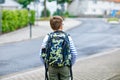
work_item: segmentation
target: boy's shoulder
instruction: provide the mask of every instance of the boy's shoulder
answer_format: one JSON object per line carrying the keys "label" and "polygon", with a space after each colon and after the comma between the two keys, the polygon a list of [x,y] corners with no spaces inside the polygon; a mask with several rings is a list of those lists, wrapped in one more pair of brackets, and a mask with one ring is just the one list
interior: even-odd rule
{"label": "boy's shoulder", "polygon": [[53,31],[55,32],[51,32],[46,35],[58,34],[61,33],[66,35],[69,36],[71,35],[64,31]]}

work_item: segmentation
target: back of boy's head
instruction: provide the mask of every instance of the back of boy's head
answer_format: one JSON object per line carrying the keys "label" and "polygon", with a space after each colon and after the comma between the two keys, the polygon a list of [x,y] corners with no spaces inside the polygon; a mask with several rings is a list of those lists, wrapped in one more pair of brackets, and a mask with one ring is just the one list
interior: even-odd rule
{"label": "back of boy's head", "polygon": [[63,18],[59,16],[54,16],[50,18],[50,25],[53,30],[59,30],[60,28],[61,25],[62,27]]}

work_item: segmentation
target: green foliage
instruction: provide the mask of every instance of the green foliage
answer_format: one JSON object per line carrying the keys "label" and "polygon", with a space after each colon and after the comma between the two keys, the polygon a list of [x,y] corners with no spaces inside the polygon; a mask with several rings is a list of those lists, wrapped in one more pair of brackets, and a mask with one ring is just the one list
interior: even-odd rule
{"label": "green foliage", "polygon": [[35,20],[35,11],[33,10],[31,10],[30,13],[31,14],[29,18],[29,22],[32,24],[34,24]]}
{"label": "green foliage", "polygon": [[21,28],[27,25],[28,23],[28,11],[24,9],[25,10],[16,11],[18,12],[20,17],[19,18],[19,22],[20,20],[19,25],[21,25],[17,28]]}
{"label": "green foliage", "polygon": [[35,0],[17,0],[17,2],[21,4],[22,6],[23,4],[23,8],[26,8],[28,4],[31,4],[29,3]]}
{"label": "green foliage", "polygon": [[[3,14],[2,17],[2,32],[4,33],[13,31],[26,26],[29,22],[28,17],[28,11],[26,10],[3,10],[2,13]],[[33,18],[35,15],[33,11],[32,10],[31,14],[32,12],[31,21],[33,25],[35,21],[35,19]]]}
{"label": "green foliage", "polygon": [[[46,17],[49,17],[51,13],[50,12],[47,8],[46,10]],[[45,17],[44,13],[45,15],[44,10],[44,8],[41,13],[41,17]]]}
{"label": "green foliage", "polygon": [[66,1],[69,5],[73,0],[66,0]]}
{"label": "green foliage", "polygon": [[54,15],[65,16],[66,14],[66,12],[64,11],[61,10],[63,9],[58,9],[52,14]]}
{"label": "green foliage", "polygon": [[[8,31],[6,32],[14,31],[17,23],[16,19],[18,18],[16,17],[14,12],[12,11],[10,11],[4,10],[2,14],[3,14],[2,17],[2,30],[3,32]],[[15,21],[15,25],[14,23]]]}
{"label": "green foliage", "polygon": [[66,11],[64,14],[64,17],[75,18],[78,16],[75,16],[68,13],[70,12]]}
{"label": "green foliage", "polygon": [[68,11],[64,12],[60,11],[61,12],[57,11],[59,12],[55,11],[53,15],[53,16],[58,15],[60,16],[73,18],[78,17],[76,16],[70,15]]}
{"label": "green foliage", "polygon": [[56,10],[53,14],[53,16],[58,15],[57,11]]}
{"label": "green foliage", "polygon": [[64,11],[63,13],[60,9],[57,9],[53,14],[54,16],[57,15],[63,16],[64,15]]}
{"label": "green foliage", "polygon": [[108,18],[107,20],[108,22],[115,21],[119,22],[119,18],[114,17],[112,18]]}
{"label": "green foliage", "polygon": [[64,14],[64,17],[69,17],[70,15],[68,11],[67,10]]}
{"label": "green foliage", "polygon": [[59,4],[67,2],[69,4],[74,0],[47,0],[50,1],[48,2],[57,1],[58,5]]}
{"label": "green foliage", "polygon": [[48,2],[51,2],[56,0],[48,0]]}
{"label": "green foliage", "polygon": [[103,18],[103,15],[97,15],[98,18]]}
{"label": "green foliage", "polygon": [[57,0],[58,2],[58,4],[65,3],[66,0]]}

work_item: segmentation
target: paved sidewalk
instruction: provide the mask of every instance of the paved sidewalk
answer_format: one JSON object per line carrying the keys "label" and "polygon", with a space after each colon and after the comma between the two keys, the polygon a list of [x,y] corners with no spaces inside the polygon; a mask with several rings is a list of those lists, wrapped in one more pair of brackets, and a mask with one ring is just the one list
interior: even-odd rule
{"label": "paved sidewalk", "polygon": [[[120,55],[120,49],[114,49],[112,50],[98,54],[92,56],[86,57],[88,58],[79,59],[73,67],[73,70],[74,80],[120,80],[120,59],[119,61]],[[43,67],[36,68],[28,71],[17,73],[7,76],[1,77],[1,79],[0,80],[44,80],[44,67],[42,66]]]}
{"label": "paved sidewalk", "polygon": [[[29,30],[30,27],[29,26],[27,27],[13,32],[7,33],[9,34],[0,35],[0,44],[2,44],[12,42],[21,41],[30,39],[29,33],[30,35],[30,28]],[[37,21],[39,22],[35,22],[35,24],[32,28],[32,39],[37,38],[43,36],[44,36],[48,33],[52,31],[50,27],[49,21]],[[72,28],[80,24],[81,24],[81,22],[74,19],[67,18],[66,20],[65,18],[64,25],[64,30],[67,30]]]}

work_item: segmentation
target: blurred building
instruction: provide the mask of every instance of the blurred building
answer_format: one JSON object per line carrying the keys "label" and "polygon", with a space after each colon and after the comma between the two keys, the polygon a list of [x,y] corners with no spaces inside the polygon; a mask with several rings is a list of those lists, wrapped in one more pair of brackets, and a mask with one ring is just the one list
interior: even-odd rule
{"label": "blurred building", "polygon": [[108,1],[115,2],[119,3],[120,1],[120,0],[106,0]]}
{"label": "blurred building", "polygon": [[71,15],[78,16],[83,15],[87,15],[100,16],[100,15],[102,16],[105,15],[103,16],[107,15],[106,16],[111,14],[112,9],[113,10],[117,10],[118,12],[120,9],[120,0],[74,0],[71,4],[70,6],[69,4],[68,11]]}
{"label": "blurred building", "polygon": [[22,6],[13,0],[5,0],[5,3],[1,4],[0,5],[1,8],[4,9],[8,9],[12,10],[17,9],[21,9],[22,7]]}

